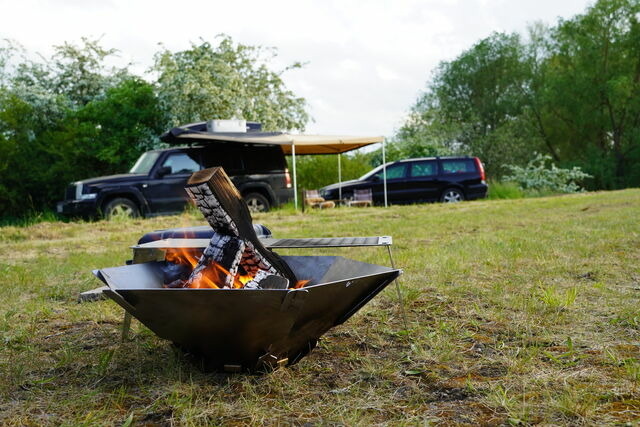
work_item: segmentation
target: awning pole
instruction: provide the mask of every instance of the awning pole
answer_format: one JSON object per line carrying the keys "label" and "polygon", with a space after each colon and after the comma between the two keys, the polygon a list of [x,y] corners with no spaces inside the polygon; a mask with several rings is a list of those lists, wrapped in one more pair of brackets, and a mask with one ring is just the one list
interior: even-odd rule
{"label": "awning pole", "polygon": [[339,200],[342,200],[341,178],[341,153],[338,153],[338,171],[339,189]]}
{"label": "awning pole", "polygon": [[385,139],[383,139],[382,144],[382,159],[383,165],[384,195],[384,206],[388,208],[387,191],[387,183],[386,168],[386,164],[385,143]]}
{"label": "awning pole", "polygon": [[295,143],[292,143],[292,157],[293,175],[293,179],[294,199],[294,203],[295,209],[297,212],[298,208],[298,201],[297,186],[296,165]]}

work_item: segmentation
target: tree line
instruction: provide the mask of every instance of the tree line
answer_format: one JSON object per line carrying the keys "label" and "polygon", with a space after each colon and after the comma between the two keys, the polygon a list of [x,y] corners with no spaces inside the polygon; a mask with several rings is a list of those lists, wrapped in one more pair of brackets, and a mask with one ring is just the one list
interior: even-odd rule
{"label": "tree line", "polygon": [[126,172],[142,152],[162,146],[157,136],[173,126],[214,118],[238,117],[261,122],[266,130],[303,130],[308,120],[305,100],[287,89],[282,79],[282,73],[302,66],[297,62],[282,70],[274,70],[270,63],[277,54],[277,50],[235,43],[229,36],[220,35],[214,43],[202,41],[183,51],[173,52],[165,48],[156,53],[148,75],[142,76],[132,73],[129,66],[121,67],[110,66],[118,51],[102,47],[99,40],[83,39],[79,45],[67,43],[55,47],[51,57],[34,57],[15,43],[5,41],[0,47],[0,217],[17,216],[52,208],[57,200],[61,200],[68,183],[89,177]]}
{"label": "tree line", "polygon": [[636,0],[599,0],[583,13],[568,19],[561,19],[553,26],[531,25],[526,35],[495,33],[481,40],[452,60],[440,63],[424,91],[413,105],[409,117],[395,135],[392,156],[401,157],[441,154],[463,154],[478,155],[485,162],[488,174],[497,179],[509,173],[509,165],[524,165],[539,153],[551,156],[554,162],[567,167],[577,166],[593,177],[585,182],[590,189],[613,189],[640,185],[640,10],[640,2]]}

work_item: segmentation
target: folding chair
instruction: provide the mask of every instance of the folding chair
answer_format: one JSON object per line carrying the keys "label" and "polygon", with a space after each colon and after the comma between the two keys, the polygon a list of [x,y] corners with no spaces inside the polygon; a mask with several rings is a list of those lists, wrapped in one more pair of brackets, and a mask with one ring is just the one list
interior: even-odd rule
{"label": "folding chair", "polygon": [[354,190],[354,195],[352,200],[348,202],[348,206],[362,207],[371,206],[373,205],[372,190],[370,189]]}
{"label": "folding chair", "polygon": [[318,190],[304,190],[304,203],[308,206],[314,208],[318,208],[322,209],[329,208],[335,208],[335,202],[331,201],[325,201],[325,199],[319,195]]}

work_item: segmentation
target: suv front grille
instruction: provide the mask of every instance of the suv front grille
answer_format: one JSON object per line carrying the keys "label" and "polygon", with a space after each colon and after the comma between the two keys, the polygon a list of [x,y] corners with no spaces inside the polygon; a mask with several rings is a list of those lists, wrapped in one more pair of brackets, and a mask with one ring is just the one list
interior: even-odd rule
{"label": "suv front grille", "polygon": [[74,185],[69,185],[66,189],[65,196],[65,200],[73,200],[75,199],[76,191],[76,186]]}

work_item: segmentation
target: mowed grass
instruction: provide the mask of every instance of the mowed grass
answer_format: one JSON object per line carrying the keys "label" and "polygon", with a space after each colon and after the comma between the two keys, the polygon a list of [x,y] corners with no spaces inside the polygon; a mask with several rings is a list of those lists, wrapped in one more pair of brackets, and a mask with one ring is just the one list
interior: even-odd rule
{"label": "mowed grass", "polygon": [[[296,365],[263,376],[202,372],[177,350],[134,320],[130,342],[120,343],[121,309],[111,301],[76,304],[77,294],[101,284],[90,274],[92,269],[123,264],[130,256],[129,246],[149,230],[203,223],[194,213],[149,220],[83,223],[43,223],[24,228],[0,227],[0,425],[154,425],[345,424],[349,425],[484,424],[620,424],[637,422],[640,417],[640,189],[546,198],[472,202],[453,205],[435,204],[366,209],[337,209],[298,214],[285,212],[257,215],[255,221],[268,225],[277,237],[393,235],[395,264],[405,270],[401,280],[410,326],[405,332],[394,287],[388,288],[347,322],[326,334],[316,349]],[[383,248],[319,251],[386,265],[390,262]],[[290,249],[287,254],[304,254]]]}

